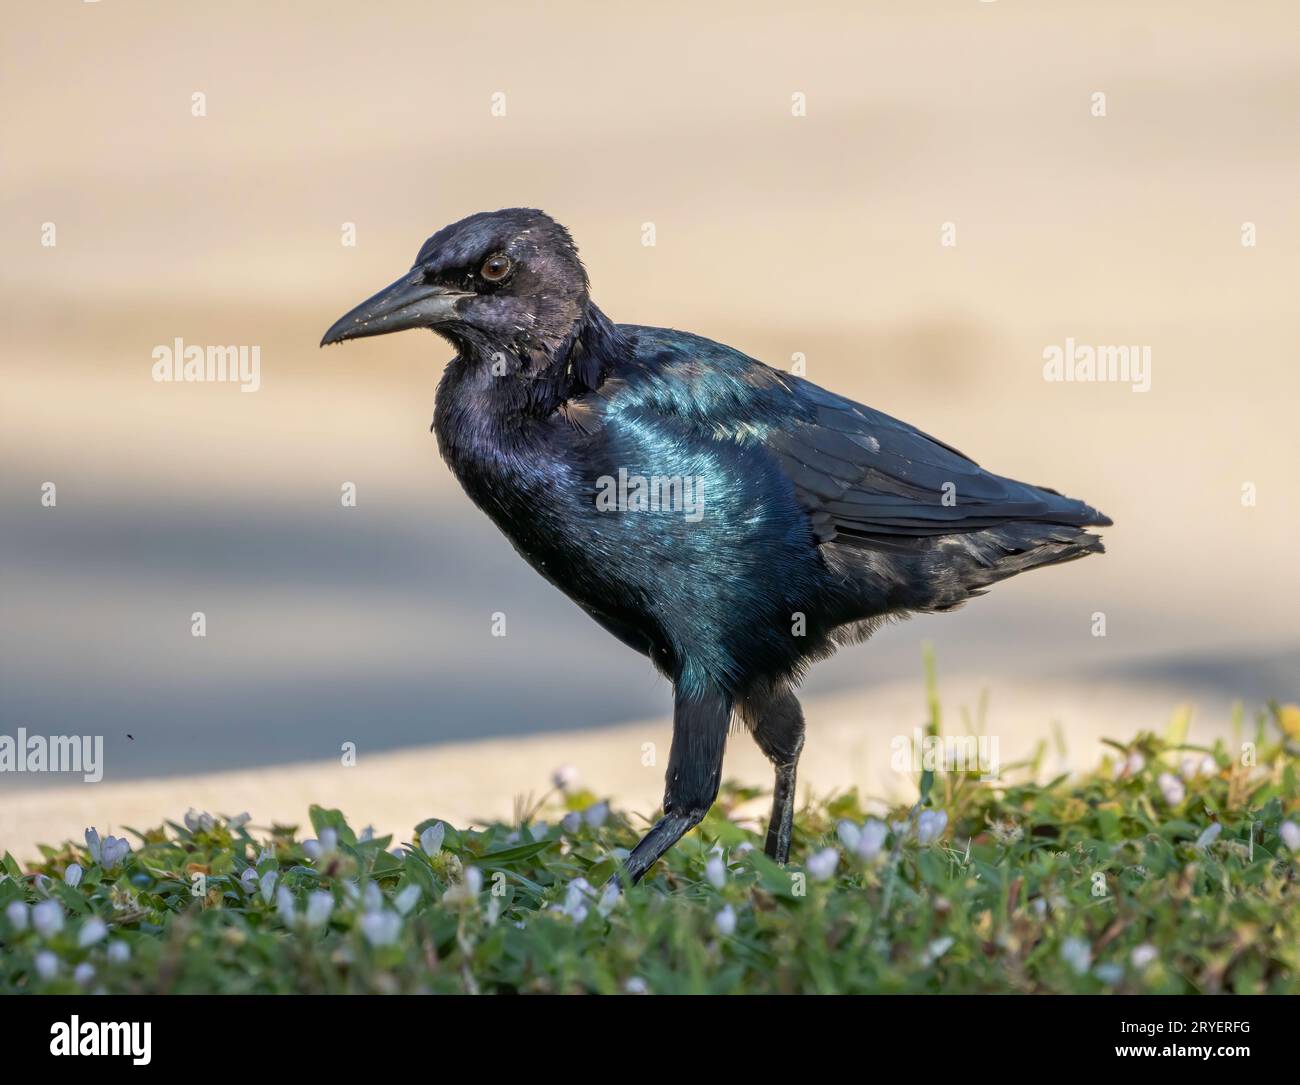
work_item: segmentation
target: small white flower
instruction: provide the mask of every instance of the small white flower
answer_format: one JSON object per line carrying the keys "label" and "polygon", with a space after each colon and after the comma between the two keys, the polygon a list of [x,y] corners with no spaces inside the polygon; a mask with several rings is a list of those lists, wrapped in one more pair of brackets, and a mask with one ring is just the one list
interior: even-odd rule
{"label": "small white flower", "polygon": [[1139,773],[1145,768],[1146,762],[1144,755],[1139,750],[1133,750],[1128,755],[1124,764],[1121,775],[1128,776],[1133,776]]}
{"label": "small white flower", "polygon": [[421,894],[420,887],[413,883],[408,885],[397,894],[394,899],[394,905],[401,916],[407,916],[419,901]]}
{"label": "small white flower", "polygon": [[1222,824],[1215,822],[1209,825],[1200,835],[1197,840],[1195,846],[1199,849],[1204,849],[1208,847],[1215,841],[1222,831]]}
{"label": "small white flower", "polygon": [[35,954],[34,965],[40,978],[47,981],[54,978],[59,968],[59,959],[52,951],[44,950]]}
{"label": "small white flower", "polygon": [[327,827],[321,830],[319,839],[323,848],[327,853],[336,850],[338,842],[338,833],[336,829],[332,827]]}
{"label": "small white flower", "polygon": [[841,843],[848,852],[855,853],[861,840],[862,829],[855,823],[847,818],[839,822],[837,826],[837,834]]}
{"label": "small white flower", "polygon": [[617,904],[621,896],[621,892],[617,883],[611,881],[603,889],[597,905],[597,910],[601,916],[608,916]]}
{"label": "small white flower", "polygon": [[75,888],[80,884],[83,874],[83,869],[79,864],[74,862],[68,865],[64,873],[64,882],[70,887]]}
{"label": "small white flower", "polygon": [[99,835],[94,827],[90,827],[85,830],[85,838],[88,850],[94,863],[101,863],[101,847]]}
{"label": "small white flower", "polygon": [[854,850],[859,859],[866,861],[874,860],[881,852],[887,836],[888,828],[884,823],[876,819],[868,819],[863,826],[857,846]]}
{"label": "small white flower", "polygon": [[475,902],[482,888],[483,879],[482,872],[476,867],[471,866],[464,869],[462,873],[462,881],[449,888],[443,895],[442,901],[449,904],[471,903]]}
{"label": "small white flower", "polygon": [[249,867],[240,873],[240,881],[245,891],[251,894],[256,891],[258,879],[257,870],[253,867]]}
{"label": "small white flower", "polygon": [[[749,841],[743,841],[733,849],[733,855],[737,858],[741,857],[755,850],[754,844]],[[623,857],[626,858],[626,853]]]}
{"label": "small white flower", "polygon": [[247,812],[243,812],[227,820],[227,825],[232,831],[236,831],[244,827],[251,819],[251,815]]}
{"label": "small white flower", "polygon": [[1292,852],[1300,851],[1300,825],[1288,820],[1282,823],[1279,828],[1279,834],[1284,845]]}
{"label": "small white flower", "polygon": [[1121,965],[1113,963],[1098,964],[1093,970],[1093,975],[1104,983],[1110,985],[1117,984],[1123,980],[1124,971]]}
{"label": "small white flower", "polygon": [[320,927],[325,925],[329,920],[334,907],[334,898],[330,892],[323,890],[315,890],[308,895],[305,913],[305,921],[309,927]]}
{"label": "small white flower", "polygon": [[575,766],[567,764],[555,769],[552,775],[552,781],[555,788],[566,791],[576,785],[579,779],[579,773]]}
{"label": "small white flower", "polygon": [[369,842],[374,839],[375,831],[373,826],[367,825],[362,830],[357,839],[361,843]]}
{"label": "small white flower", "polygon": [[595,830],[603,826],[608,817],[610,808],[608,802],[599,802],[587,808],[584,814],[584,819],[587,825]]}
{"label": "small white flower", "polygon": [[106,953],[107,958],[110,963],[117,964],[121,964],[125,963],[130,959],[131,953],[129,945],[125,941],[115,940],[109,944]]}
{"label": "small white flower", "polygon": [[293,927],[296,917],[293,896],[286,886],[281,885],[276,894],[276,906],[281,923],[287,927]]}
{"label": "small white flower", "polygon": [[638,976],[633,976],[628,979],[624,985],[624,989],[626,993],[634,995],[639,995],[648,993],[649,988],[646,980]]}
{"label": "small white flower", "polygon": [[950,949],[954,943],[954,939],[950,936],[943,936],[930,942],[923,954],[923,961],[928,964],[934,962]]}
{"label": "small white flower", "polygon": [[200,813],[193,808],[189,808],[183,818],[184,823],[187,829],[192,832],[196,832],[200,827]]}
{"label": "small white flower", "polygon": [[27,929],[29,917],[29,907],[24,901],[12,901],[6,908],[6,918],[17,933]]}
{"label": "small white flower", "polygon": [[32,924],[37,933],[44,938],[48,938],[62,930],[64,926],[64,917],[61,905],[56,900],[46,900],[34,905],[31,914]]}
{"label": "small white flower", "polygon": [[921,812],[917,819],[917,839],[919,844],[927,844],[939,839],[947,825],[948,817],[946,811],[933,811],[927,810]]}
{"label": "small white flower", "polygon": [[419,835],[420,846],[426,855],[432,857],[437,855],[442,849],[445,836],[445,826],[441,821],[427,827]]}
{"label": "small white flower", "polygon": [[721,909],[714,917],[714,926],[721,935],[728,937],[735,933],[737,922],[737,915],[729,903]]}
{"label": "small white flower", "polygon": [[829,879],[834,873],[839,861],[839,853],[835,848],[829,847],[816,853],[809,857],[806,864],[807,872],[812,879],[819,882]]}
{"label": "small white flower", "polygon": [[1173,806],[1181,804],[1186,796],[1184,785],[1178,777],[1166,772],[1159,775],[1157,782],[1167,804]]}
{"label": "small white flower", "polygon": [[721,856],[715,855],[709,858],[705,867],[705,876],[709,883],[716,889],[721,889],[726,885],[727,873],[726,866]]}
{"label": "small white flower", "polygon": [[78,935],[78,947],[86,948],[97,943],[108,936],[108,928],[102,919],[92,916],[83,923]]}
{"label": "small white flower", "polygon": [[104,838],[100,846],[102,865],[106,870],[112,870],[131,852],[130,844],[123,838],[118,838],[110,835]]}
{"label": "small white flower", "polygon": [[580,813],[576,811],[571,811],[562,819],[561,826],[565,833],[572,835],[577,833],[582,825],[582,817]]}
{"label": "small white flower", "polygon": [[1158,958],[1158,950],[1153,944],[1143,943],[1133,948],[1130,954],[1130,962],[1133,968],[1140,971],[1144,970]]}
{"label": "small white flower", "polygon": [[363,910],[367,912],[375,912],[381,909],[383,902],[383,897],[378,884],[372,881],[367,883],[362,893]]}
{"label": "small white flower", "polygon": [[386,910],[365,913],[360,920],[361,931],[367,942],[376,947],[394,945],[400,936],[402,928],[402,919],[396,912]]}
{"label": "small white flower", "polygon": [[1218,770],[1217,762],[1210,754],[1188,754],[1181,762],[1181,774],[1185,780],[1190,781],[1200,776],[1214,776]]}
{"label": "small white flower", "polygon": [[531,826],[530,831],[534,841],[539,841],[546,837],[549,831],[549,824],[543,820],[535,823]]}
{"label": "small white flower", "polygon": [[464,869],[464,883],[471,893],[476,896],[482,890],[483,876],[481,870],[472,866]]}
{"label": "small white flower", "polygon": [[277,872],[272,870],[267,872],[260,877],[259,882],[259,888],[261,897],[264,903],[269,904],[272,898],[278,878]]}
{"label": "small white flower", "polygon": [[1079,975],[1086,974],[1091,966],[1092,956],[1091,947],[1086,940],[1076,937],[1069,937],[1064,940],[1061,946],[1060,953],[1063,960]]}
{"label": "small white flower", "polygon": [[76,966],[74,973],[74,979],[77,984],[84,987],[89,985],[93,980],[95,976],[95,968],[90,962],[84,961]]}

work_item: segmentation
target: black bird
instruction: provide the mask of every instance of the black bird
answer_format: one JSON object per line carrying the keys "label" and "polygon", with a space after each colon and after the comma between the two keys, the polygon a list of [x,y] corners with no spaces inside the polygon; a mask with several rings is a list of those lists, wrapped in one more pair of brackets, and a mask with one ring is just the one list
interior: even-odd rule
{"label": "black bird", "polygon": [[793,691],[807,666],[845,644],[862,641],[887,618],[952,609],[1000,579],[1104,550],[1098,537],[1082,529],[1112,521],[1081,501],[984,471],[964,454],[910,426],[698,335],[673,330],[612,323],[591,300],[587,275],[568,231],[539,210],[512,209],[476,214],[436,232],[420,249],[410,271],[335,322],[320,345],[414,328],[431,328],[457,349],[438,386],[433,426],[441,453],[472,500],[496,523],[527,562],[621,641],[647,656],[674,685],[674,722],[662,817],[632,851],[624,873],[634,882],[708,811],[716,797],[730,720],[738,714],[775,767],[775,795],[765,852],[784,863],[790,847],[797,763],[804,740],[804,717]]}

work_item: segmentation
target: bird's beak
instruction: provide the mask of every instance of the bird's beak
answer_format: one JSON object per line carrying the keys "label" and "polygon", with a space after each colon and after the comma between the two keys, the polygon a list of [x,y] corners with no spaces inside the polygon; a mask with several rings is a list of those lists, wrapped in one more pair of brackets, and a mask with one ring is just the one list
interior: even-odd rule
{"label": "bird's beak", "polygon": [[430,327],[455,318],[457,301],[472,294],[425,282],[422,270],[417,267],[344,315],[328,329],[321,341],[321,346],[358,338],[373,336],[419,327]]}

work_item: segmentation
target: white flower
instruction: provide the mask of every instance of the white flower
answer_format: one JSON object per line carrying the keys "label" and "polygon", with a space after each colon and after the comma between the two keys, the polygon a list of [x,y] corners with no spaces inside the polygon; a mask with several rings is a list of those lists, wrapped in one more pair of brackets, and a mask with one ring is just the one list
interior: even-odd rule
{"label": "white flower", "polygon": [[1133,750],[1128,754],[1124,763],[1117,768],[1116,777],[1134,776],[1142,771],[1146,764],[1145,758],[1139,750]]}
{"label": "white flower", "polygon": [[413,883],[408,885],[397,894],[394,899],[394,904],[398,912],[403,916],[408,915],[419,901],[421,894],[420,887]]}
{"label": "white flower", "polygon": [[608,817],[610,808],[608,802],[599,802],[587,808],[584,814],[584,819],[587,825],[594,829],[598,829],[604,824]]}
{"label": "white flower", "polygon": [[624,985],[624,989],[626,993],[634,995],[647,994],[649,989],[646,980],[638,976],[633,976],[628,979]]}
{"label": "white flower", "polygon": [[597,910],[601,916],[608,916],[616,905],[621,896],[619,885],[615,882],[609,882],[603,889],[597,905]]}
{"label": "white flower", "polygon": [[1063,960],[1079,975],[1086,974],[1091,966],[1092,952],[1089,944],[1086,940],[1076,937],[1069,937],[1064,940],[1061,946],[1060,953]]}
{"label": "white flower", "polygon": [[482,886],[483,879],[482,872],[476,867],[471,866],[464,869],[462,875],[462,881],[448,889],[443,895],[443,901],[450,904],[457,903],[470,903],[476,901]]}
{"label": "white flower", "polygon": [[253,867],[249,867],[240,873],[240,881],[245,891],[251,894],[256,891],[258,879],[257,870]]}
{"label": "white flower", "polygon": [[1150,943],[1143,943],[1133,948],[1130,954],[1130,962],[1133,968],[1140,971],[1145,969],[1158,958],[1158,949]]}
{"label": "white flower", "polygon": [[1216,760],[1209,754],[1196,755],[1190,754],[1181,761],[1181,774],[1185,780],[1189,781],[1199,776],[1212,776],[1216,774],[1218,769]]}
{"label": "white flower", "polygon": [[1219,822],[1214,822],[1207,827],[1200,835],[1197,840],[1195,846],[1199,849],[1204,849],[1210,846],[1217,838],[1222,830],[1222,826]]}
{"label": "white flower", "polygon": [[200,814],[193,808],[189,808],[183,818],[184,823],[187,829],[192,832],[198,831],[200,824]]}
{"label": "white flower", "polygon": [[862,829],[855,823],[847,818],[839,822],[837,826],[837,834],[841,843],[848,852],[852,853],[856,852],[862,836]]}
{"label": "white flower", "polygon": [[839,861],[839,853],[834,847],[828,847],[810,856],[806,863],[807,871],[812,880],[820,882],[829,879],[834,873]]}
{"label": "white flower", "polygon": [[78,935],[78,947],[86,948],[97,943],[107,937],[108,928],[102,919],[92,916],[83,923]]}
{"label": "white flower", "polygon": [[943,936],[930,942],[922,956],[924,963],[928,964],[934,962],[951,948],[955,940],[950,936]]}
{"label": "white flower", "polygon": [[90,827],[85,830],[85,838],[88,850],[94,863],[101,863],[101,848],[99,835],[94,827]]}
{"label": "white flower", "polygon": [[372,881],[367,883],[362,894],[363,910],[367,912],[375,912],[381,909],[383,901],[383,897],[378,884]]}
{"label": "white flower", "polygon": [[564,832],[571,835],[576,834],[582,826],[582,817],[580,813],[576,811],[571,811],[562,819],[561,826]]}
{"label": "white flower", "polygon": [[130,959],[131,953],[129,945],[125,941],[115,940],[108,945],[106,955],[110,963],[119,964],[125,963]]}
{"label": "white flower", "polygon": [[83,868],[75,862],[68,865],[64,873],[64,883],[75,889],[80,883],[83,875]]}
{"label": "white flower", "polygon": [[1105,984],[1114,985],[1120,982],[1123,978],[1124,973],[1121,965],[1113,963],[1107,963],[1096,966],[1093,970],[1093,974]]}
{"label": "white flower", "polygon": [[366,912],[360,920],[360,929],[367,942],[376,947],[394,945],[399,938],[402,928],[402,918],[396,913],[389,910]]}
{"label": "white flower", "polygon": [[531,826],[530,831],[534,841],[539,841],[546,837],[549,831],[549,824],[543,820],[535,823]]}
{"label": "white flower", "polygon": [[1288,820],[1282,823],[1279,828],[1279,834],[1284,845],[1292,852],[1300,851],[1300,827],[1295,822]]}
{"label": "white flower", "polygon": [[426,855],[432,857],[437,855],[442,849],[445,836],[445,826],[441,821],[427,827],[419,835],[420,846]]}
{"label": "white flower", "polygon": [[24,901],[12,901],[6,908],[6,918],[17,933],[27,929],[29,917],[29,907]]}
{"label": "white flower", "polygon": [[34,963],[37,972],[41,979],[50,980],[57,974],[59,967],[59,959],[52,951],[44,950],[35,954]]}
{"label": "white flower", "polygon": [[572,764],[566,764],[555,769],[552,775],[553,786],[561,790],[567,790],[576,785],[579,778],[578,770]]}
{"label": "white flower", "polygon": [[[755,846],[749,841],[743,841],[733,849],[733,853],[734,857],[739,858],[750,852],[755,850]],[[621,857],[626,858],[626,854]]]}
{"label": "white flower", "polygon": [[106,870],[113,870],[131,851],[129,843],[123,838],[119,838],[109,835],[98,843],[98,854],[97,859]]}
{"label": "white flower", "polygon": [[714,926],[721,935],[728,937],[735,933],[737,922],[737,915],[729,903],[721,909],[714,917]]}
{"label": "white flower", "polygon": [[95,974],[94,966],[90,962],[86,961],[77,965],[74,971],[74,979],[77,984],[81,986],[87,986],[93,981]]}
{"label": "white flower", "polygon": [[861,829],[859,841],[854,851],[859,858],[865,861],[870,861],[876,858],[880,853],[887,837],[888,829],[884,823],[876,819],[868,819]]}
{"label": "white flower", "polygon": [[276,894],[276,906],[281,923],[287,927],[293,927],[295,920],[295,909],[293,895],[286,886],[281,885]]}
{"label": "white flower", "polygon": [[263,902],[269,904],[272,898],[278,877],[277,871],[268,871],[259,878],[259,889]]}
{"label": "white flower", "polygon": [[725,864],[721,856],[713,855],[708,860],[705,867],[705,876],[709,883],[716,889],[722,889],[726,883],[727,873]]}
{"label": "white flower", "polygon": [[916,828],[918,844],[927,844],[937,840],[942,834],[948,822],[948,816],[946,811],[935,811],[925,810],[918,815]]}
{"label": "white flower", "polygon": [[229,829],[233,830],[237,830],[244,827],[251,819],[251,815],[247,812],[243,812],[229,819],[227,823]]}
{"label": "white flower", "polygon": [[1159,775],[1157,782],[1167,804],[1171,806],[1179,805],[1184,801],[1186,794],[1184,786],[1181,780],[1167,772]]}
{"label": "white flower", "polygon": [[33,927],[43,938],[48,938],[62,930],[64,925],[64,918],[61,905],[56,900],[45,900],[33,906],[31,916]]}
{"label": "white flower", "polygon": [[329,920],[334,907],[334,898],[330,892],[323,890],[315,890],[308,895],[305,913],[305,921],[309,927],[320,927],[325,925]]}

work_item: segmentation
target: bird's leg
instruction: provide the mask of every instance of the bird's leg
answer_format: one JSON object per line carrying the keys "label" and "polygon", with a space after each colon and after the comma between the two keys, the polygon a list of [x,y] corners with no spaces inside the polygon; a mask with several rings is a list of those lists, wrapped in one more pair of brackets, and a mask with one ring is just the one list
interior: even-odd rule
{"label": "bird's leg", "polygon": [[746,706],[746,716],[758,744],[775,767],[775,781],[773,807],[764,849],[767,856],[782,864],[787,863],[793,830],[797,764],[804,742],[805,723],[801,707],[793,693],[787,690]]}
{"label": "bird's leg", "polygon": [[616,884],[624,878],[635,884],[661,856],[702,819],[715,800],[720,784],[723,756],[731,711],[731,699],[714,686],[699,694],[686,693],[679,685],[675,693],[673,736],[667,772],[663,816],[635,847],[622,868],[609,881]]}

